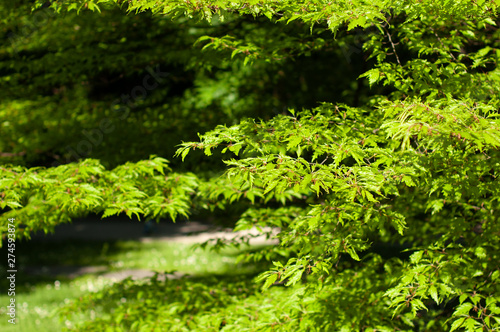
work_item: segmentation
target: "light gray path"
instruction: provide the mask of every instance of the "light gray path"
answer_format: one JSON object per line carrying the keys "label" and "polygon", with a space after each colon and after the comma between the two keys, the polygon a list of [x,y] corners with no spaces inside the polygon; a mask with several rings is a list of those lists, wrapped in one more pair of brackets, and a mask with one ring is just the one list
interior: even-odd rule
{"label": "light gray path", "polygon": [[111,240],[131,240],[158,239],[167,240],[170,238],[189,236],[202,232],[208,232],[221,231],[221,229],[202,222],[192,221],[179,221],[175,223],[164,221],[158,223],[154,222],[154,228],[152,233],[148,236],[144,234],[145,223],[137,220],[132,220],[125,218],[108,218],[104,219],[92,218],[74,220],[72,223],[58,225],[55,229],[54,233],[45,234],[41,232],[32,236],[32,241],[52,241],[73,239],[86,240],[96,240],[100,241]]}
{"label": "light gray path", "polygon": [[[134,240],[143,242],[156,241],[167,241],[189,243],[198,243],[217,238],[229,239],[249,235],[252,237],[250,244],[273,243],[268,241],[265,236],[258,236],[262,233],[258,229],[253,229],[245,231],[234,232],[230,229],[226,229],[197,221],[179,221],[175,223],[171,222],[163,221],[154,224],[154,229],[150,235],[144,235],[144,222],[121,218],[110,218],[101,220],[96,218],[89,218],[72,221],[72,223],[59,225],[55,228],[55,232],[47,234],[41,233],[34,234],[31,241],[48,241],[69,240],[73,239],[80,240],[95,240],[99,241],[120,240]],[[264,228],[262,232],[269,232],[271,228]]]}
{"label": "light gray path", "polygon": [[[144,222],[122,218],[109,218],[101,220],[97,218],[76,219],[71,223],[57,226],[54,233],[50,234],[39,233],[32,236],[32,241],[48,241],[81,240],[109,241],[124,240],[131,240],[143,242],[158,241],[168,241],[186,243],[199,243],[218,238],[227,239],[236,238],[246,235],[251,235],[251,244],[277,243],[277,241],[267,239],[256,229],[240,232],[233,232],[229,229],[218,228],[206,223],[194,221],[179,221],[175,223],[164,221],[154,224],[154,229],[151,235],[144,235]],[[35,275],[64,276],[72,278],[87,274],[97,274],[115,281],[119,281],[128,277],[139,278],[150,277],[154,275],[153,271],[134,269],[107,272],[109,268],[105,266],[51,266],[37,267],[25,267],[24,272]],[[182,275],[166,275],[165,278],[174,279]],[[263,231],[270,231],[269,228]]]}

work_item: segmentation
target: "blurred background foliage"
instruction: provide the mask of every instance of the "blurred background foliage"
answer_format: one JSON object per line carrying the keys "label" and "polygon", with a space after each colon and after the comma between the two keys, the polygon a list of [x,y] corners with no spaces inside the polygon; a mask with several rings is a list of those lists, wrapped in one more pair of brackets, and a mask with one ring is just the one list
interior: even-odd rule
{"label": "blurred background foliage", "polygon": [[[216,20],[210,24],[181,17],[176,19],[144,13],[125,15],[121,8],[108,8],[99,15],[88,11],[55,13],[50,8],[42,8],[31,14],[32,1],[2,1],[0,10],[9,14],[3,18],[0,32],[3,45],[0,49],[0,123],[2,127],[0,141],[0,160],[2,164],[12,163],[29,167],[57,165],[75,161],[79,158],[97,158],[107,167],[114,167],[125,162],[146,159],[153,154],[169,159],[174,170],[187,169],[191,171],[218,171],[223,166],[219,158],[206,159],[200,154],[191,156],[184,164],[172,158],[178,144],[184,141],[197,140],[197,134],[207,131],[219,124],[233,125],[243,118],[252,117],[266,120],[291,108],[297,109],[316,107],[319,101],[334,101],[356,106],[362,103],[376,91],[368,89],[365,80],[355,80],[368,66],[361,50],[362,34],[341,32],[345,46],[334,41],[330,32],[320,27],[313,30],[303,22],[295,21],[287,25],[249,16],[227,15],[222,23]],[[252,65],[243,65],[244,57],[236,53],[233,59],[229,56],[234,50],[234,41],[246,45],[254,45],[255,53]],[[195,42],[204,35],[215,37],[231,36],[231,43],[203,50],[205,41]],[[90,137],[99,142],[98,130],[103,119],[109,119],[111,131],[102,135],[102,143],[89,145],[79,144]],[[157,87],[151,90],[141,89],[145,77],[153,70],[161,72],[160,83],[148,78],[146,84]]]}

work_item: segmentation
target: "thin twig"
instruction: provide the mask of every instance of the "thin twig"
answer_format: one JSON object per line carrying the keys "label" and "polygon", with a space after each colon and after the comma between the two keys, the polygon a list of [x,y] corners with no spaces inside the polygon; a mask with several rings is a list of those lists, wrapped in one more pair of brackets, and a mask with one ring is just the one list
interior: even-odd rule
{"label": "thin twig", "polygon": [[384,30],[385,30],[388,37],[390,43],[392,47],[394,54],[396,57],[396,59],[399,65],[402,66],[399,58],[395,48],[395,45],[392,40],[391,36],[388,31],[388,30],[384,28]]}

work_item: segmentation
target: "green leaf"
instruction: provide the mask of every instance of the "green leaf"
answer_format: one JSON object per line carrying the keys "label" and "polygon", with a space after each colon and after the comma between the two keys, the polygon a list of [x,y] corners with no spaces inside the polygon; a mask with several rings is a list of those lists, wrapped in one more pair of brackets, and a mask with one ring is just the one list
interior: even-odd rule
{"label": "green leaf", "polygon": [[369,82],[370,87],[371,86],[378,82],[380,77],[380,70],[375,68],[368,71],[361,75],[360,74],[360,78],[363,77],[367,77]]}
{"label": "green leaf", "polygon": [[461,327],[466,319],[467,318],[460,318],[460,319],[453,321],[452,325],[451,326],[450,332],[454,331],[455,330],[456,330]]}
{"label": "green leaf", "polygon": [[456,307],[455,312],[454,310],[453,316],[466,315],[468,315],[470,311],[473,307],[473,304],[469,302],[465,302]]}
{"label": "green leaf", "polygon": [[266,280],[262,288],[265,289],[269,288],[271,285],[275,283],[278,277],[278,274],[276,273],[272,273],[274,274],[269,275]]}
{"label": "green leaf", "polygon": [[438,294],[437,290],[435,286],[431,286],[429,289],[429,293],[434,301],[439,305],[439,303],[440,303]]}
{"label": "green leaf", "polygon": [[351,247],[347,247],[347,252],[351,257],[352,258],[355,260],[360,261],[360,259],[358,255],[355,250]]}

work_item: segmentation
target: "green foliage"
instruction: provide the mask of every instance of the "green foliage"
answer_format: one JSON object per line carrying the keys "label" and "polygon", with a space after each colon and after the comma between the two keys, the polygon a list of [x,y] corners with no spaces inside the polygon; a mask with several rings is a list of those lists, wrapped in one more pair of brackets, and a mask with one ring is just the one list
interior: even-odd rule
{"label": "green foliage", "polygon": [[[91,69],[118,73],[128,66],[135,70],[165,59],[179,80],[179,72],[189,72],[188,85],[177,95],[167,97],[168,89],[161,88],[145,99],[124,123],[145,128],[136,138],[146,133],[159,135],[119,158],[109,157],[106,166],[144,158],[143,153],[164,155],[180,142],[176,155],[199,173],[197,177],[189,173],[164,173],[165,159],[158,158],[121,165],[108,172],[95,158],[54,168],[26,168],[19,166],[1,166],[4,218],[14,216],[28,225],[26,233],[90,212],[104,212],[103,216],[124,213],[156,217],[186,215],[192,205],[199,209],[227,208],[235,203],[247,208],[235,225],[237,231],[257,227],[280,243],[242,256],[241,260],[270,261],[274,265],[255,280],[261,289],[247,283],[241,295],[222,279],[206,283],[190,280],[142,285],[128,281],[96,297],[107,312],[82,330],[141,330],[222,330],[415,331],[434,330],[497,331],[500,327],[499,297],[500,235],[497,180],[500,164],[498,1],[327,1],[98,1],[57,1],[50,5],[66,19],[76,10],[84,17],[143,17],[156,23],[142,45],[149,45],[166,26],[179,35],[167,43],[181,48],[189,60],[159,44],[136,57],[133,64],[117,65],[112,55],[135,49],[117,45],[113,53],[104,46],[95,63],[86,59]],[[110,112],[92,105],[106,104],[112,97],[92,95],[92,90],[75,86],[86,75],[77,65],[75,81],[46,81],[33,78],[28,88],[33,97],[8,97],[0,117],[7,132],[1,143],[11,163],[31,166],[44,139],[52,142],[50,153],[59,153],[54,142],[38,132],[24,140],[28,126],[26,112],[44,105],[37,117],[54,111],[53,119],[59,119],[75,100],[78,113],[66,119],[66,128],[95,128]],[[108,134],[101,156],[121,145],[110,144],[112,137],[126,139],[132,129],[121,121],[116,132]],[[30,52],[42,46],[30,41],[25,56],[33,73],[39,73],[44,63]],[[4,68],[2,79],[16,87],[23,83],[22,74]],[[54,84],[68,86],[63,99],[46,94]],[[204,169],[203,155],[225,163]],[[117,301],[122,293],[137,299],[122,307]],[[249,240],[245,238],[218,242],[216,248]],[[192,133],[201,128],[200,142],[193,142]],[[111,32],[113,36],[128,38],[127,31]],[[225,167],[225,175],[220,178],[213,174]],[[174,130],[177,136],[165,136],[164,130]],[[93,307],[92,296],[81,307]],[[136,16],[121,14],[117,5]],[[95,47],[96,39],[92,39],[85,47]]]}
{"label": "green foliage", "polygon": [[[213,274],[234,274],[238,280],[238,275],[245,273],[254,266],[239,264],[238,269],[234,269],[235,250],[226,250],[221,255],[214,255],[208,248],[203,251],[198,250],[194,251],[191,244],[156,240],[146,242],[130,241],[77,241],[73,240],[48,242],[49,241],[23,241],[16,249],[16,257],[23,265],[19,268],[24,272],[17,275],[16,284],[17,321],[15,326],[6,320],[0,321],[0,330],[10,332],[51,331],[62,331],[64,326],[75,326],[89,320],[105,311],[98,306],[89,308],[95,312],[89,315],[82,305],[76,312],[68,312],[68,320],[61,320],[60,309],[66,311],[80,301],[86,303],[88,297],[96,298],[95,293],[106,287],[112,288],[113,280],[118,275],[131,274],[135,277],[146,269],[154,271],[176,271],[175,275],[192,273],[198,276]],[[99,269],[94,273],[84,275],[69,279],[64,271],[64,267],[74,270],[76,266],[95,268],[97,264]],[[45,275],[43,269],[39,269],[40,275],[27,274],[26,266],[40,266],[49,267],[49,273]],[[121,298],[119,303],[129,308],[124,301],[133,302],[131,297]],[[1,280],[2,289],[9,288],[9,279]],[[9,295],[0,293],[0,300],[9,302]],[[1,307],[0,313],[6,315],[8,308]],[[8,248],[1,248],[2,256],[8,252]],[[212,280],[213,278],[200,278],[197,280]],[[2,265],[0,274],[6,270]],[[76,314],[79,310],[83,314]]]}
{"label": "green foliage", "polygon": [[[125,164],[108,171],[97,160],[87,159],[81,162],[48,168],[1,167],[1,185],[4,193],[2,197],[2,208],[11,208],[2,216],[22,221],[22,227],[16,227],[16,238],[29,237],[30,233],[41,230],[49,232],[59,223],[68,221],[72,218],[86,216],[89,212],[102,213],[104,217],[123,213],[130,217],[143,215],[150,218],[160,218],[168,216],[175,220],[179,214],[187,216],[192,195],[197,187],[197,180],[194,175],[170,173],[165,158],[153,157],[149,160]],[[7,234],[7,224],[5,224],[2,233]]]}

